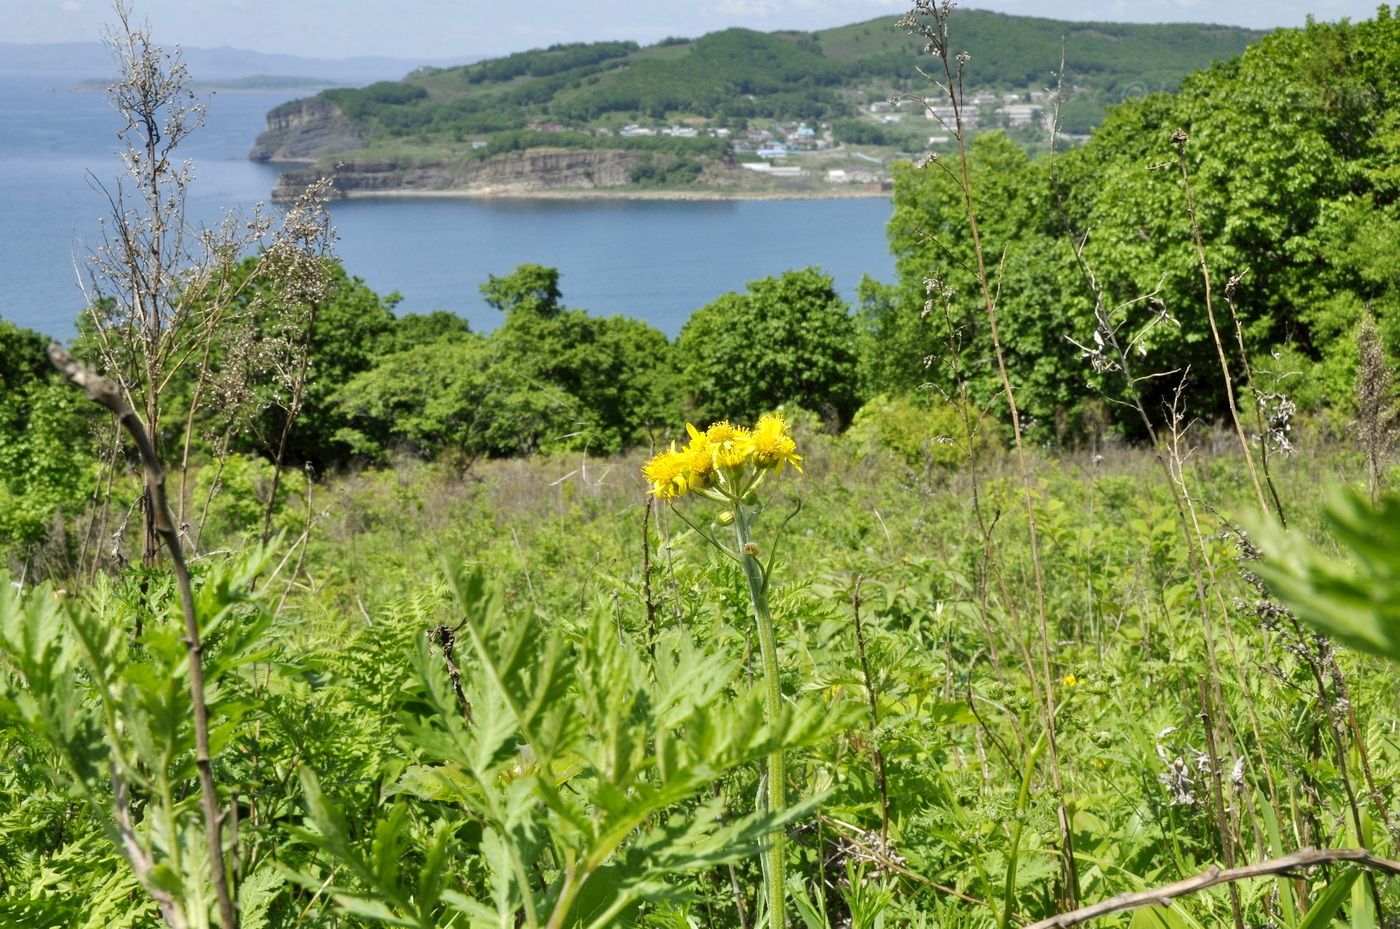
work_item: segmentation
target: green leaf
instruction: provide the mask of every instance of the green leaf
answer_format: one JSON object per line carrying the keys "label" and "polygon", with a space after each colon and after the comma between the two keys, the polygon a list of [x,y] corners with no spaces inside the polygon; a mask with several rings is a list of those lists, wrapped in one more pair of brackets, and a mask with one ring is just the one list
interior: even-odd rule
{"label": "green leaf", "polygon": [[1348,489],[1333,494],[1324,508],[1324,522],[1350,560],[1326,554],[1295,529],[1285,531],[1272,522],[1254,526],[1254,533],[1265,560],[1250,566],[1265,580],[1278,599],[1301,620],[1356,649],[1400,663],[1400,495],[1387,495],[1375,508],[1360,494]]}
{"label": "green leaf", "polygon": [[1325,929],[1339,909],[1347,900],[1351,888],[1361,872],[1355,869],[1349,869],[1339,874],[1319,897],[1315,900],[1302,921],[1297,924],[1297,929]]}

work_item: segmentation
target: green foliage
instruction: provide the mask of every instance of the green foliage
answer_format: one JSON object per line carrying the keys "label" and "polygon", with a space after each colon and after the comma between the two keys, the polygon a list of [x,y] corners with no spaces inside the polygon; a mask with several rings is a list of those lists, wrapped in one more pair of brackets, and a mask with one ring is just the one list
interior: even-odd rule
{"label": "green foliage", "polygon": [[[1239,28],[1185,24],[1148,25],[1098,22],[1071,22],[1039,17],[1009,15],[974,9],[954,9],[949,28],[958,48],[972,55],[968,72],[969,86],[1053,87],[1063,51],[1067,85],[1087,85],[1109,92],[1115,101],[1148,91],[1172,90],[1187,72],[1236,55],[1262,36],[1259,32]],[[901,80],[911,78],[909,62],[923,51],[917,38],[891,28],[885,19],[822,30],[814,35],[827,55],[849,62],[863,73]]]}
{"label": "green foliage", "polygon": [[[194,479],[194,499],[201,504],[201,537],[235,539],[261,525],[262,517],[271,500],[275,466],[265,458],[233,453],[219,461],[201,468]],[[287,487],[283,483],[278,497],[285,498]],[[209,502],[207,513],[202,507],[206,498]]]}
{"label": "green foliage", "polygon": [[1400,63],[1394,55],[1400,23],[1383,14],[1364,23],[1316,24],[1271,35],[1238,59],[1191,76],[1177,97],[1154,96],[1119,109],[1089,144],[1065,157],[1062,179],[1068,225],[1078,235],[1092,228],[1084,254],[1114,303],[1155,289],[1180,327],[1161,327],[1150,343],[1218,391],[1218,380],[1209,365],[1211,346],[1200,335],[1205,327],[1202,285],[1190,243],[1190,222],[1184,211],[1179,170],[1144,171],[1151,162],[1173,161],[1167,135],[1178,126],[1192,137],[1183,154],[1197,192],[1197,214],[1216,278],[1244,277],[1235,299],[1249,344],[1266,350],[1292,343],[1328,368],[1351,363],[1346,337],[1367,301],[1387,320],[1394,314],[1396,277],[1362,271],[1375,266],[1362,226],[1383,234],[1394,227],[1393,194],[1376,189],[1375,168],[1390,159],[1381,135],[1361,128],[1400,91]]}
{"label": "green foliage", "polygon": [[676,404],[671,398],[671,351],[664,335],[643,322],[620,317],[598,318],[579,310],[568,310],[560,302],[557,270],[525,264],[505,278],[492,277],[482,290],[488,301],[504,313],[504,323],[491,337],[491,347],[503,373],[514,379],[511,405],[538,410],[543,417],[509,426],[516,436],[512,444],[497,446],[503,451],[543,448],[584,448],[607,454],[635,444],[646,429],[669,417]]}
{"label": "green foliage", "polygon": [[[683,158],[720,158],[728,153],[724,139],[649,139],[531,131],[526,127],[546,121],[590,126],[613,119],[664,119],[691,115],[713,120],[783,119],[817,121],[842,120],[837,137],[856,144],[883,144],[884,130],[852,119],[851,95],[875,84],[893,89],[909,87],[917,44],[882,20],[808,34],[728,29],[695,39],[667,39],[649,48],[619,41],[560,44],[459,67],[419,70],[398,84],[382,82],[358,89],[334,88],[319,95],[366,128],[372,143],[398,139],[459,142],[471,135],[488,135],[488,145],[471,153],[476,158],[534,147],[651,148],[657,145]],[[1102,119],[1104,102],[1174,87],[1189,70],[1239,53],[1258,33],[1219,27],[1067,23],[973,11],[958,12],[956,21],[977,63],[975,75],[980,87],[1045,87],[1058,63],[1064,37],[1070,83],[1090,85],[1080,106],[1080,123],[1095,124]],[[668,185],[684,185],[694,177],[682,173],[666,179]]]}
{"label": "green foliage", "polygon": [[465,335],[471,332],[468,321],[463,317],[445,310],[436,310],[426,314],[405,314],[397,318],[390,337],[384,343],[385,354],[401,351],[432,342],[444,337]]}
{"label": "green foliage", "polygon": [[[343,384],[336,403],[349,424],[339,435],[358,454],[379,459],[387,449],[398,448],[430,458],[446,452],[465,462],[483,455],[511,455],[537,450],[584,449],[608,454],[638,443],[647,427],[673,416],[671,353],[665,336],[643,322],[619,317],[599,318],[563,307],[557,270],[527,263],[505,277],[492,276],[482,288],[486,301],[504,313],[504,323],[488,337],[448,330],[444,335],[380,357],[376,365]],[[412,323],[413,331],[422,333],[422,324]]]}
{"label": "green foliage", "polygon": [[711,421],[727,418],[749,421],[785,403],[817,411],[831,424],[848,423],[857,405],[855,327],[847,307],[836,292],[831,278],[814,268],[751,282],[745,293],[729,293],[695,312],[682,329],[676,345],[682,381],[696,420]]}
{"label": "green foliage", "polygon": [[[726,697],[738,671],[730,661],[700,652],[683,637],[666,637],[649,669],[636,646],[620,640],[606,614],[574,636],[548,630],[529,611],[508,611],[501,592],[476,571],[448,569],[464,617],[465,655],[459,677],[421,642],[415,660],[428,713],[407,726],[414,759],[391,792],[399,797],[374,823],[372,846],[358,849],[339,812],[326,800],[315,776],[303,774],[310,826],[301,836],[344,869],[331,891],[344,911],[378,922],[425,927],[438,925],[444,908],[474,926],[609,925],[644,900],[654,904],[684,896],[665,878],[751,856],[768,833],[809,810],[810,805],[778,815],[746,814],[721,825],[722,806],[706,799],[680,816],[670,811],[697,798],[726,773],[778,750],[808,745],[829,733],[835,720],[812,704],[765,722],[757,694]],[[474,857],[486,870],[480,891],[463,893],[453,874]],[[416,842],[422,867],[405,872],[400,863]],[[429,827],[413,829],[414,809]],[[322,886],[320,876],[306,876],[307,886]]]}
{"label": "green foliage", "polygon": [[387,81],[380,81],[358,89],[334,88],[322,92],[321,96],[334,103],[348,116],[355,119],[370,117],[387,108],[420,102],[428,97],[428,92],[419,86]]}
{"label": "green foliage", "polygon": [[0,545],[32,546],[49,536],[57,516],[59,536],[51,540],[62,545],[62,517],[79,514],[95,485],[91,432],[93,420],[80,396],[65,386],[47,363],[44,338],[0,320]]}
{"label": "green foliage", "polygon": [[[1361,846],[1394,859],[1395,676],[1373,658],[1400,661],[1400,498],[1373,506],[1347,494],[1314,511],[1325,476],[1356,472],[1358,452],[1293,436],[1302,454],[1270,454],[1270,473],[1294,527],[1256,532],[1264,559],[1230,525],[1255,507],[1239,462],[1192,428],[1185,461],[1108,443],[1088,455],[1054,456],[1029,443],[1019,463],[979,433],[969,456],[958,379],[978,423],[1000,407],[961,194],[937,166],[901,175],[892,230],[901,282],[867,283],[855,318],[813,269],[756,282],[700,310],[675,347],[635,320],[598,319],[564,305],[558,271],[534,264],[482,288],[503,323],[489,336],[443,314],[393,319],[391,304],[346,277],[314,349],[316,427],[304,439],[326,457],[403,448],[431,460],[329,476],[309,532],[288,551],[203,552],[194,560],[215,773],[230,828],[225,833],[246,928],[763,926],[761,854],[782,829],[794,911],[807,928],[1029,924],[1066,907],[1169,882],[1235,857],[1252,862],[1303,846]],[[1185,115],[1210,253],[1236,262],[1262,248],[1259,273],[1293,299],[1320,298],[1299,311],[1280,369],[1321,355],[1309,389],[1340,391],[1329,332],[1350,333],[1354,304],[1370,300],[1392,336],[1396,143],[1388,115],[1353,107],[1352,91],[1390,99],[1395,55],[1388,10],[1373,25],[1313,27],[1314,49],[1271,39],[1257,57],[1191,79],[1190,91],[1283,74],[1329,89],[1317,105],[1322,134],[1254,142],[1262,175],[1297,199],[1302,218],[1246,177],[1256,169],[1214,114],[1195,111],[1218,97],[1151,98],[1123,109],[1096,145],[1064,158],[1055,180],[1002,136],[975,144],[971,168],[1009,369],[1044,438],[1091,414],[1087,384],[1116,389],[1112,369],[1091,373],[1094,301],[1069,243],[1088,229],[1092,261],[1164,261],[1168,322],[1142,337],[1150,370],[1203,356],[1190,243],[1149,128]],[[209,891],[193,749],[188,654],[170,579],[158,566],[34,586],[29,576],[0,583],[0,927],[150,927],[174,907],[209,925]],[[744,500],[708,524],[700,510],[644,506],[635,457],[489,461],[536,448],[613,452],[641,440],[646,423],[676,429],[689,397],[696,419],[752,415],[780,403],[823,409],[826,420],[856,418],[847,436],[815,435],[814,416],[793,415],[805,472],[763,499],[779,515],[801,498],[801,532],[740,535],[742,556],[718,553],[706,541],[732,519],[743,528],[761,504]],[[31,463],[80,456],[81,420],[41,412],[57,392],[28,334],[0,329],[0,485],[34,495]],[[1398,894],[1354,871],[1303,873],[1237,886],[1240,923],[1378,926]],[[225,482],[210,508],[215,534],[230,539],[265,503],[267,463],[242,453],[199,471],[198,491]],[[1235,923],[1234,900],[1219,890],[1121,918],[1119,925]],[[1111,318],[1134,331],[1159,308],[1123,302],[1162,270],[1094,266]],[[1265,368],[1283,309],[1237,289],[1259,390],[1287,381]],[[743,569],[768,606],[777,635],[757,644]],[[1230,163],[1239,222],[1207,208]],[[810,800],[784,815],[753,811],[755,797],[784,791]],[[252,294],[250,332],[269,343],[285,334]],[[548,56],[526,60],[521,86],[558,77]],[[1061,829],[1070,828],[1078,885],[1066,887]],[[791,64],[816,53],[811,36],[789,35]],[[1246,93],[1245,124],[1273,110]],[[773,684],[778,710],[770,715],[754,681]],[[587,59],[586,45],[555,49],[555,60]],[[1295,618],[1357,649],[1334,650]]]}
{"label": "green foliage", "polygon": [[442,336],[383,356],[374,367],[347,381],[338,397],[339,408],[350,425],[338,435],[358,455],[380,458],[386,449],[396,448],[430,457],[449,453],[471,459],[489,450],[488,433],[497,418],[507,414],[487,406],[501,386],[493,382],[486,340],[472,333]]}
{"label": "green foliage", "polygon": [[[988,326],[977,280],[977,261],[966,229],[966,210],[957,179],[936,166],[923,167],[896,166],[894,213],[888,229],[900,284],[891,289],[870,282],[864,286],[862,319],[866,333],[864,370],[869,389],[886,392],[906,390],[928,381],[948,396],[958,394],[959,371],[976,406],[1000,407],[1001,383],[987,335]],[[1008,368],[1015,373],[1023,411],[1047,429],[1057,422],[1076,418],[1092,384],[1082,363],[1065,339],[1078,313],[1090,314],[1070,248],[1056,228],[1042,169],[1003,134],[979,134],[970,148],[970,178],[978,193],[977,204],[981,237],[990,249],[1006,248],[1006,260],[986,269],[996,278],[997,314]]]}
{"label": "green foliage", "polygon": [[848,434],[850,441],[874,450],[885,450],[910,467],[924,471],[956,469],[986,450],[988,443],[976,412],[972,413],[973,442],[970,449],[967,436],[968,426],[963,413],[956,405],[925,395],[891,397],[882,395],[871,398],[856,413]]}
{"label": "green foliage", "polygon": [[[165,909],[205,926],[213,901],[205,859],[201,854],[190,690],[180,608],[163,579],[146,579],[160,584],[160,591],[147,601],[134,583],[125,589],[101,582],[90,592],[90,602],[70,603],[45,586],[22,594],[7,585],[0,593],[0,653],[5,663],[0,683],[0,715],[35,741],[38,768],[48,777],[50,789],[83,805],[111,844],[106,853],[122,855],[141,887]],[[233,742],[246,706],[240,695],[239,671],[265,655],[263,637],[271,621],[250,596],[250,581],[267,568],[266,553],[256,550],[204,579],[196,598],[205,642],[204,665],[213,747],[218,751]],[[135,643],[124,627],[137,616],[149,613],[142,638]],[[98,901],[67,900],[86,912]]]}
{"label": "green foliage", "polygon": [[1324,523],[1332,540],[1348,558],[1327,552],[1311,542],[1298,530],[1285,532],[1275,524],[1262,524],[1255,533],[1265,558],[1252,567],[1294,615],[1342,643],[1400,664],[1400,496],[1388,495],[1373,507],[1361,494],[1345,489],[1334,494],[1324,510]]}
{"label": "green foliage", "polygon": [[633,184],[644,187],[659,188],[670,188],[686,186],[695,180],[703,170],[703,165],[698,161],[687,157],[667,162],[659,162],[654,159],[643,162],[633,169],[631,179]]}
{"label": "green foliage", "polygon": [[835,121],[832,125],[832,132],[836,138],[847,144],[858,145],[894,145],[894,141],[886,128],[878,124],[858,119],[843,119]]}
{"label": "green foliage", "polygon": [[[293,432],[290,455],[292,461],[312,461],[322,466],[342,456],[335,437],[345,423],[337,417],[333,399],[337,391],[356,374],[371,367],[386,341],[393,338],[396,324],[392,309],[397,300],[397,294],[382,297],[366,286],[362,280],[350,275],[337,263],[332,269],[333,297],[319,309],[310,344],[310,371],[303,411]],[[282,424],[274,412],[263,433],[269,437],[277,435]],[[269,443],[260,451],[271,451],[276,449]]]}
{"label": "green foliage", "polygon": [[724,158],[730,153],[728,141],[713,137],[699,137],[693,138],[658,136],[648,137],[623,137],[597,136],[579,132],[550,132],[522,129],[512,129],[494,133],[483,148],[474,150],[473,157],[482,158],[535,148],[637,151],[654,154],[650,163],[669,155],[678,163],[692,163],[698,158]]}
{"label": "green foliage", "polygon": [[[305,339],[307,358],[301,411],[289,436],[286,459],[290,463],[310,462],[319,470],[344,460],[349,451],[339,437],[347,425],[332,401],[340,387],[405,338],[421,336],[425,326],[444,331],[452,329],[439,318],[409,317],[402,337],[392,309],[399,295],[380,296],[334,261],[326,267],[328,298],[314,308],[314,324],[308,307],[288,305],[277,284],[251,256],[240,263],[219,287],[237,295],[223,325],[214,334],[209,355],[201,363],[207,371],[207,382],[197,387],[204,393],[196,436],[211,439],[231,429],[230,444],[237,452],[274,458],[288,417],[289,390],[299,375],[297,350]],[[164,416],[163,439],[174,441],[183,427],[201,365],[188,364],[173,375],[167,400],[173,414]],[[89,353],[91,334],[75,342],[74,351],[80,358]]]}
{"label": "green foliage", "polygon": [[[1353,359],[1348,336],[1367,303],[1381,321],[1396,316],[1394,250],[1381,252],[1376,243],[1395,238],[1395,191],[1384,166],[1394,155],[1389,128],[1362,129],[1400,91],[1397,22],[1384,8],[1374,21],[1314,25],[1270,34],[1240,58],[1191,75],[1176,95],[1155,94],[1120,105],[1087,143],[1046,162],[1033,162],[997,135],[976,137],[970,162],[1004,348],[1026,411],[1047,436],[1083,415],[1085,400],[1102,390],[1117,399],[1128,389],[1120,371],[1093,371],[1079,346],[1094,344],[1096,298],[1124,340],[1134,339],[1137,375],[1189,369],[1196,412],[1223,413],[1223,385],[1205,311],[1205,292],[1188,212],[1180,164],[1189,170],[1196,214],[1214,280],[1215,315],[1223,337],[1233,344],[1233,324],[1222,294],[1228,288],[1250,355],[1292,348],[1319,363],[1311,386],[1328,385],[1326,403],[1346,407]],[[957,294],[950,310],[958,342],[985,346],[960,188],[951,174],[934,167],[896,171],[895,215],[889,228],[900,280],[893,292],[869,287],[866,314],[876,344],[891,343],[906,362],[905,373],[884,371],[878,358],[866,367],[874,389],[889,390],[903,377],[916,352],[937,359],[929,379],[946,388],[952,348],[935,279]],[[996,390],[994,366],[972,353],[961,362],[978,403],[989,403]],[[1177,386],[1177,377],[1136,381],[1147,409],[1155,415]],[[1180,153],[1169,140],[1178,127],[1191,138]],[[927,318],[919,315],[929,297],[935,297]],[[1378,326],[1392,340],[1394,322]]]}

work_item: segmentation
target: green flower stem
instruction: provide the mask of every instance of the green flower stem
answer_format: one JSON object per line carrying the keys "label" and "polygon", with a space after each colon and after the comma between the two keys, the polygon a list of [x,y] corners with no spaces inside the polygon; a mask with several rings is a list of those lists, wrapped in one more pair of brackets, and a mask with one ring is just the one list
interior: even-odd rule
{"label": "green flower stem", "polygon": [[[752,543],[749,509],[736,500],[733,506],[739,557],[748,585],[757,623],[766,694],[766,708],[770,725],[775,724],[781,713],[781,691],[774,624],[767,600],[765,575]],[[769,929],[786,929],[784,866],[784,833],[780,830],[774,836],[766,857],[765,875],[769,914]],[[767,758],[767,805],[770,813],[779,814],[786,809],[786,779],[784,758],[781,752],[773,752]]]}

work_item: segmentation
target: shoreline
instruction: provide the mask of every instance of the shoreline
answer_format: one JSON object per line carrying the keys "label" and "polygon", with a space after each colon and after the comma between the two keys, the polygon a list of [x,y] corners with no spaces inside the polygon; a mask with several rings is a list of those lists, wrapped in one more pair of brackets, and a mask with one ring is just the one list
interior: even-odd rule
{"label": "shoreline", "polygon": [[893,191],[883,190],[754,191],[750,192],[735,191],[635,190],[583,189],[534,190],[466,189],[425,190],[401,188],[383,190],[339,191],[340,198],[357,200],[386,199],[589,200],[668,201],[760,201],[861,199],[890,198]]}

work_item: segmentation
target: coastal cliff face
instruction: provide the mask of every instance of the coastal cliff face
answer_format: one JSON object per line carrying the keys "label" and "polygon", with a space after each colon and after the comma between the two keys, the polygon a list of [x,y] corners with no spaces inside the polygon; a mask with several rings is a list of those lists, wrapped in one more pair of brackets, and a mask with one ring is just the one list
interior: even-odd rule
{"label": "coastal cliff face", "polygon": [[254,161],[284,163],[314,163],[323,156],[336,152],[358,149],[367,141],[364,128],[344,115],[335,104],[318,97],[290,101],[272,110],[267,117],[268,128],[257,137],[249,157]]}
{"label": "coastal cliff face", "polygon": [[[505,195],[555,189],[600,189],[632,184],[634,170],[646,156],[624,151],[560,149],[532,149],[479,160],[466,158],[454,161],[406,164],[390,160],[348,161],[334,172],[333,187],[340,196],[405,193],[457,192],[482,195]],[[284,171],[273,197],[289,200],[321,175],[316,168]]]}

